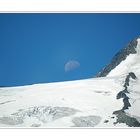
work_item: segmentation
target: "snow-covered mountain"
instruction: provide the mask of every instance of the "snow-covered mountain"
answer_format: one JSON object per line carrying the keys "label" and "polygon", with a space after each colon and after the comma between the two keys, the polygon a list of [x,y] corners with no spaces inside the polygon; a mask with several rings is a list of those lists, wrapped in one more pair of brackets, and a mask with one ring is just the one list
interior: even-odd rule
{"label": "snow-covered mountain", "polygon": [[110,64],[105,67],[102,71],[97,74],[96,78],[81,80],[74,81],[53,83],[43,84],[39,84],[27,86],[15,87],[10,87],[0,88],[0,127],[41,127],[58,128],[65,127],[63,128],[72,127],[113,127],[140,127],[140,85],[140,38],[137,38],[132,41],[124,48],[120,52],[115,55]]}

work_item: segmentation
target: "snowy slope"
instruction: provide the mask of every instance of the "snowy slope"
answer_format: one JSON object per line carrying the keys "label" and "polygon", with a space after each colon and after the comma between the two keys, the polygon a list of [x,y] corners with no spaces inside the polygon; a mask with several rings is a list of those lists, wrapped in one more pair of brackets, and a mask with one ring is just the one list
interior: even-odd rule
{"label": "snowy slope", "polygon": [[[47,84],[35,85],[23,87],[5,88],[0,90],[0,110],[1,114],[0,122],[0,126],[30,126],[39,125],[47,127],[63,127],[76,126],[72,121],[75,117],[92,116],[96,116],[102,119],[96,127],[105,125],[113,126],[111,122],[111,124],[104,124],[105,119],[111,119],[112,114],[114,110],[117,110],[121,108],[123,104],[121,100],[116,100],[116,93],[122,88],[121,83],[113,78],[99,78],[97,79],[91,79],[78,81]],[[26,115],[23,120],[24,122],[18,124],[18,121],[14,123],[15,116],[12,116],[13,113],[28,111],[32,107],[65,107],[70,108],[75,110],[75,112],[71,114],[71,113],[67,116],[63,116],[63,110],[62,113],[62,117],[61,117],[53,121],[53,113],[47,114],[44,119],[40,119],[42,116],[37,117],[37,115],[31,116]],[[8,119],[12,119],[11,122],[8,122]],[[7,116],[9,118],[3,118]],[[22,111],[18,111],[22,109]]]}
{"label": "snowy slope", "polygon": [[103,127],[140,127],[140,112],[139,108],[140,104],[140,70],[139,72],[140,66],[140,39],[137,39],[136,53],[130,54],[114,68],[110,71],[106,77],[101,77],[74,81],[53,83],[32,85],[28,86],[0,88],[0,127],[47,127],[51,128],[56,127],[58,128],[63,127]]}

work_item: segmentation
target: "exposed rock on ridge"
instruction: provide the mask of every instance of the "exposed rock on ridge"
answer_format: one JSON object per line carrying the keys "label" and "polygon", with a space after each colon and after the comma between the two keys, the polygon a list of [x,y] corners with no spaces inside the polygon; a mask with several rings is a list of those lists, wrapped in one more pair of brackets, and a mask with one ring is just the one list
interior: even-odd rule
{"label": "exposed rock on ridge", "polygon": [[131,43],[128,43],[128,45],[119,51],[113,58],[109,64],[105,67],[98,73],[97,74],[95,77],[104,77],[108,75],[111,71],[112,70],[117,66],[123,61],[126,59],[129,54],[133,54],[137,53],[136,48],[138,43],[137,39],[140,37],[136,38],[133,40],[129,42]]}

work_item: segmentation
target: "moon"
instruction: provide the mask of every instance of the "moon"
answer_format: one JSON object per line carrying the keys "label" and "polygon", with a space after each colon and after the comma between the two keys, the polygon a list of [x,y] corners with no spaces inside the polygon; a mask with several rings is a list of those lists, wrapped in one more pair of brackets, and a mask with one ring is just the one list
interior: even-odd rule
{"label": "moon", "polygon": [[78,61],[74,60],[71,60],[67,62],[66,63],[64,67],[65,72],[68,72],[78,68],[79,66],[80,68],[80,63]]}

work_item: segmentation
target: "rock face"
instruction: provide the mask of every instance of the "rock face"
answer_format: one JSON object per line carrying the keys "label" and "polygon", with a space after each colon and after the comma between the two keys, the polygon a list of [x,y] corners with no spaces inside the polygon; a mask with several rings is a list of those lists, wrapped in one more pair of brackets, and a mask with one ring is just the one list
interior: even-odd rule
{"label": "rock face", "polygon": [[118,52],[113,58],[111,62],[98,73],[97,74],[95,77],[104,77],[108,75],[111,71],[112,70],[117,66],[123,61],[126,59],[129,54],[133,54],[137,53],[136,50],[137,45],[138,41],[136,40],[139,38],[135,38],[135,39],[131,41],[128,45]]}
{"label": "rock face", "polygon": [[136,118],[129,116],[123,111],[122,110],[118,110],[120,111],[116,111],[112,113],[115,114],[117,118],[117,120],[118,121],[114,122],[114,125],[118,123],[124,123],[130,127],[140,127],[140,123],[138,122]]}
{"label": "rock face", "polygon": [[126,114],[125,110],[129,109],[130,106],[131,108],[131,103],[130,105],[128,94],[132,94],[127,91],[129,90],[127,90],[130,84],[130,78],[133,78],[131,79],[136,80],[137,78],[135,74],[136,73],[130,72],[126,77],[125,81],[123,86],[125,89],[119,92],[117,95],[116,99],[120,99],[123,98],[123,101],[124,105],[122,109],[120,110],[114,111],[113,114],[115,114],[117,119],[117,120],[114,124],[120,123],[124,123],[130,127],[140,127],[140,124],[138,120],[137,122],[137,119],[133,117]]}
{"label": "rock face", "polygon": [[135,81],[137,79],[136,75],[132,72],[130,72],[126,77],[125,82],[123,86],[125,89],[121,91],[118,93],[116,98],[119,99],[123,98],[123,101],[124,105],[122,109],[123,111],[129,108],[130,106],[131,108],[131,104],[129,102],[129,96],[128,98],[127,94],[130,94],[127,89],[128,89],[130,83],[128,82],[130,82],[130,78],[134,79]]}

